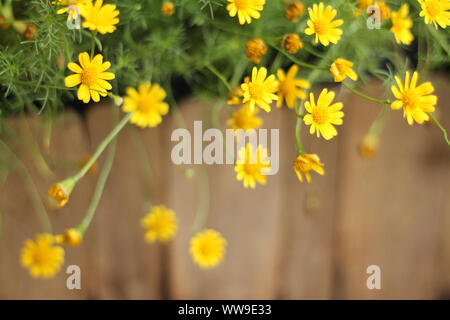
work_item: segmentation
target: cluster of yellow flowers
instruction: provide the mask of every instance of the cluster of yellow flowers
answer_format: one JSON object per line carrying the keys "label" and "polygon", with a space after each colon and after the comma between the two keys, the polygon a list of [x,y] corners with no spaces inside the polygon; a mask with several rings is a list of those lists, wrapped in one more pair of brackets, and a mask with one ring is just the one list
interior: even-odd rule
{"label": "cluster of yellow flowers", "polygon": [[[231,129],[256,129],[262,126],[262,119],[257,115],[260,109],[271,113],[271,104],[275,102],[278,109],[284,105],[295,111],[298,129],[302,123],[308,126],[310,134],[330,140],[339,134],[336,127],[343,124],[343,104],[335,101],[335,92],[325,87],[317,97],[310,91],[311,85],[308,80],[296,77],[301,66],[310,67],[329,72],[335,83],[341,83],[355,94],[374,102],[390,105],[393,110],[403,109],[403,115],[411,126],[415,122],[419,124],[429,121],[437,103],[433,85],[429,82],[418,84],[419,72],[406,72],[404,82],[397,76],[391,90],[396,100],[379,100],[366,96],[344,82],[348,78],[356,82],[358,76],[351,61],[338,57],[326,68],[309,65],[290,57],[304,47],[299,34],[290,34],[283,37],[281,52],[295,62],[288,70],[278,69],[275,76],[264,67],[253,67],[251,76],[245,77],[243,83],[229,92],[229,104],[241,106],[226,123]],[[50,197],[56,201],[58,207],[64,206],[76,184],[90,169],[108,144],[129,121],[142,128],[155,127],[162,122],[162,117],[168,113],[169,105],[165,102],[166,92],[159,84],[141,83],[137,89],[128,87],[124,98],[111,94],[112,86],[108,81],[115,79],[115,73],[107,71],[113,66],[100,54],[94,55],[97,34],[105,34],[114,32],[119,21],[119,12],[113,4],[105,4],[100,0],[60,0],[53,3],[61,7],[57,13],[66,13],[71,5],[77,5],[83,19],[82,27],[90,30],[92,34],[92,52],[81,52],[78,56],[78,63],[69,62],[66,67],[74,73],[65,77],[65,86],[71,89],[78,86],[77,98],[85,103],[100,101],[101,97],[110,96],[127,114],[77,174],[51,186],[49,190]],[[37,236],[36,241],[26,240],[22,253],[22,265],[29,268],[32,277],[52,277],[58,272],[64,261],[64,250],[61,245],[75,246],[80,244],[91,219],[59,235],[43,234]],[[336,19],[338,12],[331,6],[321,2],[306,9],[309,16],[304,34],[315,36],[314,43],[326,46],[338,43],[344,32],[338,27],[344,24],[343,19]],[[255,188],[256,183],[265,184],[270,165],[266,148],[261,145],[254,147],[247,143],[239,152],[235,165],[236,179],[243,182],[245,188]],[[191,236],[190,251],[193,261],[202,268],[216,267],[224,258],[227,242],[218,231],[206,229]],[[152,206],[149,213],[140,222],[145,231],[145,238],[149,243],[166,242],[174,238],[178,229],[178,219],[173,211],[162,206]],[[397,12],[392,12],[383,1],[357,0],[358,15],[372,5],[379,6],[381,20],[392,19],[392,31],[398,44],[410,44],[414,39],[410,30],[413,24],[409,16],[409,5],[403,4]],[[304,152],[297,129],[297,156],[293,163],[294,170],[299,180],[310,182],[312,170],[322,176],[325,172],[318,154]],[[446,28],[450,23],[450,0],[418,0],[421,6],[420,16],[425,18],[425,23]],[[260,19],[266,0],[228,0],[227,9],[231,17],[237,16],[240,24],[250,24],[253,19]],[[269,49],[263,38],[248,40],[245,50],[249,60],[257,65]],[[284,17],[295,24],[305,12],[305,6],[300,2],[291,2],[286,5]],[[361,149],[364,154],[371,155],[378,142],[375,137],[368,135]],[[161,9],[163,15],[169,16],[174,14],[175,6],[170,2],[164,2]]]}
{"label": "cluster of yellow flowers", "polygon": [[[235,111],[227,123],[233,129],[256,129],[262,125],[262,121],[256,114],[255,105],[267,112],[271,111],[270,103],[277,101],[277,107],[281,107],[285,101],[288,108],[296,108],[297,116],[303,120],[304,124],[310,126],[310,133],[329,140],[337,135],[336,125],[342,125],[344,115],[342,102],[334,103],[335,93],[327,89],[323,89],[316,102],[313,92],[309,94],[309,101],[306,101],[307,95],[306,91],[311,85],[306,79],[295,78],[300,68],[295,64],[290,67],[286,75],[282,69],[278,70],[277,75],[267,75],[267,69],[254,67],[252,72],[251,79],[247,77],[242,85],[235,89],[228,103],[235,105],[244,104],[239,110]],[[410,73],[406,72],[404,86],[399,78],[395,77],[398,87],[392,86],[392,92],[397,100],[392,102],[387,100],[381,102],[392,105],[391,109],[403,109],[404,115],[410,125],[416,122],[421,124],[430,119],[429,113],[433,112],[438,98],[432,94],[434,89],[430,81],[417,86],[418,72],[414,72],[410,82]],[[345,21],[335,18],[339,12],[321,2],[308,8],[309,18],[304,34],[315,35],[315,42],[327,46],[338,42],[343,33],[339,28]],[[243,180],[244,187],[255,188],[255,181],[265,185],[264,168],[271,164],[266,163],[267,151],[261,145],[256,152],[248,145],[245,149],[240,150],[239,156],[241,163],[236,163],[237,180]],[[391,12],[390,8],[382,1],[358,1],[357,5],[363,11],[375,4],[380,10],[381,19],[392,19],[392,31],[398,43],[411,44],[413,36],[409,29],[412,27],[412,20],[408,18],[409,10],[408,4],[403,4],[397,12]],[[421,16],[425,16],[425,22],[438,24],[444,28],[449,24],[450,8],[446,0],[419,0],[422,7]],[[239,0],[227,0],[232,3],[226,7],[233,18],[237,12],[240,24],[250,23],[252,18],[259,19],[265,1]],[[311,180],[309,172],[313,170],[322,175],[324,174],[323,166],[318,155],[305,153],[299,145],[298,156],[294,162],[294,169],[300,181],[303,181],[302,174],[306,176],[307,182]],[[353,62],[338,57],[328,69],[336,82],[342,82],[348,77],[355,82],[359,77],[353,69]],[[262,56],[267,53],[267,47],[262,38],[247,41],[246,53],[250,61],[259,65]],[[283,46],[286,52],[294,54],[304,46],[297,34],[291,34],[284,37]],[[291,2],[286,5],[285,17],[295,23],[304,12],[304,5],[299,2]],[[299,115],[296,106],[300,98],[306,112]],[[381,101],[376,99],[372,99],[343,84],[354,92],[373,101]],[[373,142],[373,137],[364,140]],[[256,161],[249,161],[249,157],[253,157]],[[370,146],[375,147],[374,142]]]}
{"label": "cluster of yellow flowers", "polygon": [[[101,54],[94,55],[94,46],[91,53],[83,52],[78,55],[78,64],[70,61],[66,67],[74,73],[65,78],[65,86],[70,88],[78,86],[77,98],[85,103],[89,103],[91,99],[95,102],[99,102],[101,97],[110,96],[115,101],[122,105],[122,110],[129,114],[124,119],[124,124],[128,121],[142,128],[155,127],[162,122],[162,116],[168,114],[169,106],[164,100],[166,96],[166,91],[157,84],[145,83],[139,85],[137,90],[133,88],[126,88],[127,95],[123,99],[109,92],[112,88],[108,80],[115,79],[115,74],[106,71],[112,67],[109,61],[104,62]],[[28,268],[32,277],[39,277],[46,278],[55,276],[60,270],[64,262],[64,250],[61,245],[77,246],[81,244],[87,225],[83,223],[77,227],[66,230],[64,234],[54,235],[46,233],[37,235],[36,240],[27,239],[22,250],[21,262],[24,267]],[[103,0],[96,0],[94,4],[89,0],[60,0],[53,4],[66,7],[58,9],[57,14],[67,13],[69,6],[76,5],[80,10],[80,14],[84,19],[82,27],[91,30],[94,44],[97,32],[101,34],[111,33],[115,31],[119,13],[114,4],[103,4]],[[202,268],[211,268],[217,266],[224,258],[226,245],[226,241],[220,233],[210,228],[199,232],[192,237],[189,250],[195,263]],[[150,244],[157,241],[166,242],[174,238],[178,228],[178,220],[173,210],[168,209],[164,205],[152,207],[150,211],[141,221],[141,226],[146,230],[145,238]],[[69,201],[69,197],[78,180],[93,167],[98,156],[88,159],[78,175],[70,177],[51,186],[48,193],[51,199],[56,202],[56,207],[61,208]],[[165,2],[160,10],[163,14],[169,16],[174,13],[174,5],[170,2]],[[74,12],[70,12],[68,19],[73,18]]]}

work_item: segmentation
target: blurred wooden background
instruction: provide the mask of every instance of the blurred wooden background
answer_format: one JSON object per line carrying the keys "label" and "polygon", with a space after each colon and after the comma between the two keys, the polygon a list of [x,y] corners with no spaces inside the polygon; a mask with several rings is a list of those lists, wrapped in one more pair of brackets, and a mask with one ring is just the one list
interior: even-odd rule
{"label": "blurred wooden background", "polygon": [[[187,180],[180,169],[171,163],[171,131],[177,127],[171,114],[158,128],[142,130],[129,126],[119,135],[115,163],[93,222],[81,247],[67,248],[65,266],[53,280],[34,280],[20,265],[20,249],[25,238],[32,238],[42,230],[23,179],[17,171],[11,171],[0,191],[0,209],[2,220],[0,243],[0,299],[159,299],[163,298],[186,299],[293,299],[450,298],[450,152],[439,130],[431,125],[409,127],[400,110],[390,113],[377,157],[370,160],[361,159],[356,152],[358,143],[381,107],[336,88],[338,100],[344,102],[344,125],[338,128],[338,137],[328,142],[309,135],[308,130],[303,130],[304,147],[308,151],[318,153],[325,164],[326,176],[313,175],[312,184],[300,184],[291,166],[296,154],[294,133],[295,119],[292,110],[274,108],[269,115],[261,113],[267,128],[280,128],[280,172],[268,178],[268,185],[248,190],[235,180],[233,166],[207,166],[210,188],[210,211],[206,226],[219,230],[228,240],[226,259],[218,268],[204,272],[194,265],[188,252],[190,229],[197,207],[197,179]],[[75,162],[91,152],[112,127],[111,105],[101,105],[91,109],[85,119],[68,112],[54,123],[47,157],[55,174],[53,178],[45,178],[37,172],[26,136],[21,137],[14,150],[28,167],[43,200],[51,183],[75,172],[75,167],[56,165],[56,159]],[[144,242],[139,220],[146,212],[145,204],[148,187],[134,140],[136,134],[141,135],[151,164],[154,181],[152,202],[173,208],[179,217],[180,227],[176,239],[168,245],[150,245]],[[57,212],[49,212],[56,233],[80,223],[88,205],[99,173],[87,177],[78,184],[67,206]],[[211,105],[188,100],[180,104],[189,129],[195,120],[211,119]],[[435,81],[442,124],[450,130],[449,79]],[[82,274],[82,289],[70,291],[66,287],[65,267],[72,264],[80,265]],[[373,264],[381,266],[382,290],[368,290],[366,268]],[[28,122],[41,144],[43,123],[29,117]],[[373,96],[384,96],[382,85],[375,83],[365,90]],[[9,123],[20,130],[21,120],[12,118]],[[226,111],[220,117],[226,119]]]}

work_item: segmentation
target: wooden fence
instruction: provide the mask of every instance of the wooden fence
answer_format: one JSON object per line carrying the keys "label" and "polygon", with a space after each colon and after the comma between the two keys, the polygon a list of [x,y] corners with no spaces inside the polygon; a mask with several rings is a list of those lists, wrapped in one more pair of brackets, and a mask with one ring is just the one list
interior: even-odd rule
{"label": "wooden fence", "polygon": [[[295,119],[292,111],[284,108],[263,115],[266,128],[280,128],[280,169],[277,175],[268,177],[268,184],[249,191],[235,180],[233,166],[207,166],[210,190],[210,209],[206,225],[222,232],[228,241],[226,259],[217,269],[202,271],[194,265],[188,252],[190,230],[198,205],[198,179],[188,180],[170,160],[172,130],[177,127],[171,115],[165,117],[163,123],[155,129],[140,130],[129,126],[120,134],[114,166],[92,225],[80,247],[67,249],[65,266],[53,280],[35,280],[19,265],[20,250],[25,238],[33,237],[42,230],[27,187],[19,170],[12,170],[0,192],[0,209],[2,220],[2,232],[0,240],[0,299],[159,299],[163,298],[186,299],[206,298],[239,299],[295,299],[450,298],[450,152],[439,130],[434,125],[408,126],[400,111],[392,111],[383,134],[378,156],[371,160],[360,159],[355,149],[381,107],[337,89],[337,99],[344,102],[345,118],[336,138],[328,142],[303,132],[305,149],[319,154],[325,165],[326,176],[314,175],[312,184],[300,184],[291,166],[296,154],[294,133]],[[21,133],[20,140],[6,139],[29,170],[41,198],[45,199],[48,185],[76,171],[70,163],[91,152],[112,127],[111,105],[99,105],[89,111],[85,119],[68,112],[59,117],[52,128],[50,149],[42,144],[44,123],[31,117],[25,120],[37,137],[33,139],[20,119],[12,119],[8,122]],[[173,208],[179,217],[180,227],[176,239],[168,245],[150,245],[144,242],[139,220],[145,213],[146,196],[149,190],[135,141],[135,135],[141,136],[150,161],[154,180],[152,202]],[[66,208],[49,213],[56,233],[79,223],[84,215],[99,174],[88,176],[77,185]],[[188,99],[180,105],[188,127],[192,129],[194,120],[211,118],[211,106]],[[445,127],[450,128],[449,79],[441,78],[436,84],[441,119]],[[82,289],[70,291],[66,287],[65,267],[71,264],[79,265],[82,273]],[[46,178],[33,155],[33,141],[38,141],[55,175]],[[374,264],[381,267],[382,290],[368,290],[366,268]],[[376,82],[365,91],[374,96],[383,96],[385,90]],[[220,116],[224,121],[227,115],[224,111]],[[203,169],[196,165],[197,174]]]}

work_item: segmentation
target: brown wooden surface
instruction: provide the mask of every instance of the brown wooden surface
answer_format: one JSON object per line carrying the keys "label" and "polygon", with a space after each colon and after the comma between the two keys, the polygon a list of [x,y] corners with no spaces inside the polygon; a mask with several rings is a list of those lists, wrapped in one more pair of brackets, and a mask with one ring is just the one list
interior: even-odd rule
{"label": "brown wooden surface", "polygon": [[[300,184],[291,167],[296,154],[294,134],[295,119],[291,110],[274,108],[271,114],[262,114],[266,128],[280,128],[280,172],[268,178],[268,184],[249,191],[236,181],[233,166],[194,166],[196,178],[185,179],[182,169],[173,165],[170,160],[172,130],[178,126],[170,114],[158,128],[143,130],[128,126],[119,136],[115,162],[93,222],[81,247],[67,249],[65,267],[53,280],[33,280],[19,262],[22,242],[42,230],[24,182],[17,170],[11,171],[4,186],[0,188],[0,211],[2,215],[2,232],[0,240],[0,298],[57,299],[158,299],[162,298],[191,299],[200,298],[247,299],[412,298],[450,298],[450,199],[450,152],[437,128],[431,125],[409,127],[399,111],[391,112],[377,157],[371,160],[360,159],[356,151],[357,145],[381,107],[339,90],[336,98],[345,104],[344,126],[338,128],[339,135],[329,142],[317,139],[303,130],[304,149],[319,154],[325,164],[326,176],[313,175],[312,184]],[[28,168],[43,200],[50,184],[77,170],[72,164],[63,166],[55,160],[76,161],[92,151],[112,127],[111,105],[100,105],[90,110],[85,120],[69,112],[59,117],[53,127],[49,151],[43,144],[42,123],[32,118],[27,121],[54,173],[54,177],[46,177],[38,170],[25,138],[9,143]],[[204,170],[209,174],[210,204],[206,227],[219,230],[228,240],[226,260],[217,269],[205,271],[193,265],[188,251],[192,223],[198,207],[198,177]],[[140,137],[150,161],[153,183],[151,200],[153,204],[163,204],[175,210],[180,220],[179,231],[175,240],[167,245],[145,244],[139,220],[148,209],[148,184],[142,160],[138,155],[136,137]],[[67,206],[61,210],[49,212],[56,233],[80,222],[88,205],[99,173],[85,177],[76,187]],[[191,130],[194,120],[209,119],[211,106],[188,99],[181,104],[181,110]],[[448,79],[442,79],[436,84],[441,118],[445,127],[450,128]],[[71,264],[80,265],[82,273],[82,290],[68,291],[65,286],[65,268]],[[368,290],[366,268],[371,264],[380,265],[382,274],[382,290]],[[374,84],[368,92],[382,97],[383,91],[380,84]],[[21,128],[22,119],[12,119],[7,122],[15,128]],[[225,121],[227,113],[223,110],[219,116]],[[101,170],[103,156],[98,163]]]}

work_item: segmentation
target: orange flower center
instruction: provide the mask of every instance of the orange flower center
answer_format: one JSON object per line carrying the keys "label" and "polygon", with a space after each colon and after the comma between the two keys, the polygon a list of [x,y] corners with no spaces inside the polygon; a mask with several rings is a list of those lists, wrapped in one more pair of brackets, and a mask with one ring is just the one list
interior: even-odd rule
{"label": "orange flower center", "polygon": [[314,28],[315,32],[319,35],[324,35],[328,33],[329,29],[329,23],[321,19],[314,21]]}
{"label": "orange flower center", "polygon": [[249,6],[249,1],[247,0],[235,0],[234,3],[238,10],[243,10],[248,8]]}
{"label": "orange flower center", "polygon": [[251,83],[248,85],[250,97],[255,100],[261,98],[263,95],[264,91],[263,87],[259,84],[255,83]]}
{"label": "orange flower center", "polygon": [[426,6],[426,10],[430,17],[434,18],[438,16],[441,11],[441,7],[439,1],[435,0],[430,0],[432,1],[428,1]]}
{"label": "orange flower center", "polygon": [[408,89],[403,93],[402,98],[403,107],[405,108],[414,109],[416,105],[416,101],[418,100],[418,97],[415,91],[410,89]]}
{"label": "orange flower center", "polygon": [[305,172],[310,171],[311,169],[311,165],[309,162],[298,159],[294,161],[294,167],[296,171]]}
{"label": "orange flower center", "polygon": [[85,68],[81,74],[81,80],[82,84],[87,85],[85,86],[91,87],[95,85],[97,78],[97,73],[96,69],[91,67],[91,68]]}
{"label": "orange flower center", "polygon": [[327,122],[328,120],[328,113],[327,108],[317,106],[314,110],[313,109],[312,116],[313,120],[315,124],[321,125]]}
{"label": "orange flower center", "polygon": [[244,166],[244,170],[248,175],[252,175],[253,176],[259,173],[260,171],[260,166],[257,164],[250,164],[246,163]]}

